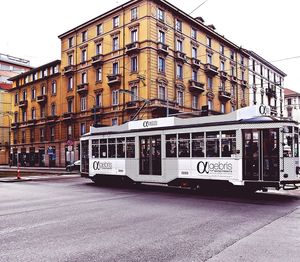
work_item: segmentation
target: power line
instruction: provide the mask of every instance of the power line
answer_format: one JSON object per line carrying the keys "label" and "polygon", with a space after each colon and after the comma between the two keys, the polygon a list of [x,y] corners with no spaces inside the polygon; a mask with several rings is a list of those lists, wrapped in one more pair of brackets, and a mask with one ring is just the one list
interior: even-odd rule
{"label": "power line", "polygon": [[188,14],[190,15],[199,8],[207,2],[209,0],[206,0],[199,5],[193,10]]}
{"label": "power line", "polygon": [[271,61],[271,64],[273,62],[277,62],[289,60],[294,59],[299,59],[300,57],[300,56],[296,56],[294,57],[284,58],[282,59]]}

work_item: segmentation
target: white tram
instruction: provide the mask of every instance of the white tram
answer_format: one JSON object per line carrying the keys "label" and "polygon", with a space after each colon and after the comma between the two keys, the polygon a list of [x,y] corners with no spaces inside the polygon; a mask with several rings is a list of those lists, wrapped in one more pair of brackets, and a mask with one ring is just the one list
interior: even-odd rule
{"label": "white tram", "polygon": [[254,106],[240,109],[234,112],[224,115],[189,118],[170,117],[145,120],[131,121],[119,126],[101,127],[91,127],[91,131],[81,138],[81,175],[91,179],[95,182],[99,182],[117,178],[138,183],[159,183],[178,186],[202,187],[208,185],[230,185],[242,187],[250,191],[263,190],[269,187],[288,189],[296,189],[300,185],[299,164],[299,132],[298,123],[285,119],[270,117],[270,108],[266,106]]}

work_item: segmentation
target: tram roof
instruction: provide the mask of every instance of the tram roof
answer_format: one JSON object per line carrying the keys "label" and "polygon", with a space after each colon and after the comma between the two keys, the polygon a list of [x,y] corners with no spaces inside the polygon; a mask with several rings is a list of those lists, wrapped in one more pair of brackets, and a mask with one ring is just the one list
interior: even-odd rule
{"label": "tram roof", "polygon": [[222,115],[207,116],[190,118],[169,117],[132,121],[128,122],[122,125],[117,126],[95,127],[91,127],[90,132],[83,136],[87,136],[97,134],[101,134],[116,133],[158,130],[173,129],[189,127],[214,126],[223,125],[231,125],[238,124],[255,123],[280,122],[285,123],[289,122],[290,123],[297,124],[297,122],[288,119],[284,119],[270,116],[270,107],[266,106],[253,106],[249,107],[242,108],[230,113]]}

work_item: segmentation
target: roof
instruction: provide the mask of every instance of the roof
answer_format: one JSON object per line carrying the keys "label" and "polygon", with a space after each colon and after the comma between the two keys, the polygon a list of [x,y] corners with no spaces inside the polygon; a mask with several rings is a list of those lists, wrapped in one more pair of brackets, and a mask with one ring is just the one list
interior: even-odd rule
{"label": "roof", "polygon": [[285,77],[288,75],[281,70],[269,62],[253,51],[245,49],[244,50],[244,51],[254,58],[258,60],[269,67],[270,68],[272,69],[284,77]]}
{"label": "roof", "polygon": [[31,70],[25,72],[16,76],[12,77],[7,80],[12,81],[13,81],[21,78],[27,76],[44,69],[48,68],[50,66],[56,65],[61,63],[61,60],[55,60],[51,62],[35,68]]}
{"label": "roof", "polygon": [[5,62],[9,64],[18,65],[25,68],[31,69],[34,67],[30,66],[30,61],[28,60],[16,57],[6,54],[4,54],[0,53],[0,61]]}
{"label": "roof", "polygon": [[12,84],[6,83],[2,83],[1,81],[0,85],[0,89],[6,90],[10,90],[12,88]]}
{"label": "roof", "polygon": [[300,96],[300,93],[297,92],[287,88],[284,88],[284,93],[285,97],[290,96]]}
{"label": "roof", "polygon": [[[204,24],[196,18],[194,18],[170,3],[164,0],[151,0],[154,2],[158,2],[158,3],[167,7],[173,10],[176,15],[179,15],[184,17],[188,20],[200,27],[205,31],[211,35],[213,35],[217,38],[222,40],[222,41],[227,43],[227,44],[240,51],[244,55],[248,57],[249,55],[240,47],[216,32],[209,26]],[[92,24],[96,22],[100,19],[102,19],[106,17],[115,13],[119,12],[125,8],[134,4],[134,3],[138,3],[143,0],[131,0],[107,12],[103,13],[103,14],[92,19],[70,30],[58,36],[60,39],[68,35],[83,29],[83,28]]]}

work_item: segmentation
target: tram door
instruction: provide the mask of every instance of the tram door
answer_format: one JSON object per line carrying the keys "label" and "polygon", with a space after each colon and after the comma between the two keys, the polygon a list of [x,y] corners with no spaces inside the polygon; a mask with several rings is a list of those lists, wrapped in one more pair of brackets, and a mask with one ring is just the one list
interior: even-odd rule
{"label": "tram door", "polygon": [[252,130],[243,130],[243,180],[262,181],[279,181],[279,129],[264,129],[260,130],[254,129]]}
{"label": "tram door", "polygon": [[161,175],[161,136],[145,136],[139,138],[139,142],[140,160],[139,164],[140,164],[139,170],[141,175]]}

